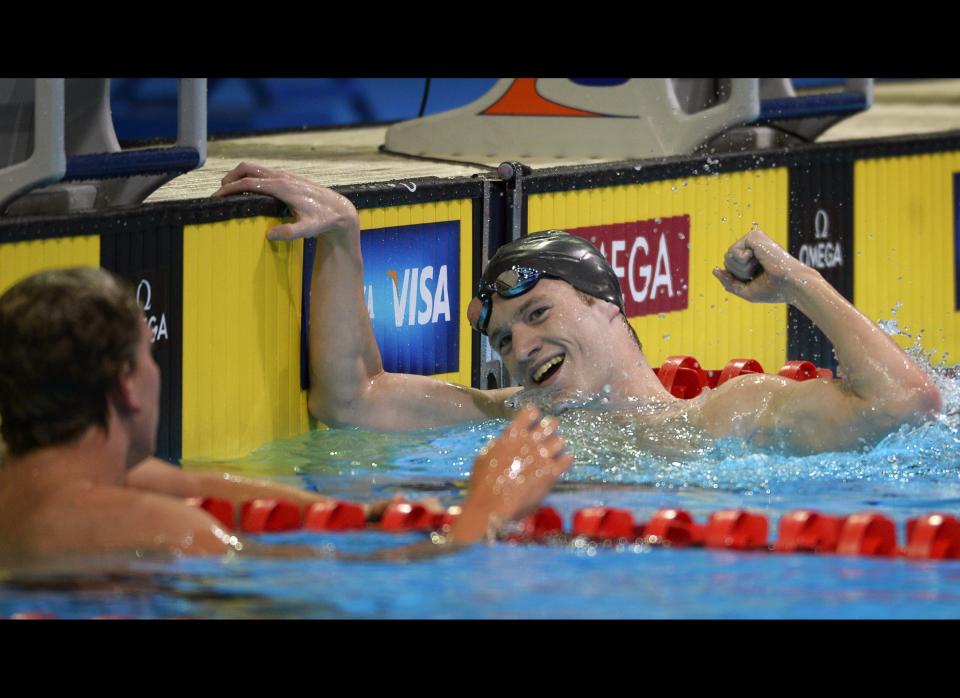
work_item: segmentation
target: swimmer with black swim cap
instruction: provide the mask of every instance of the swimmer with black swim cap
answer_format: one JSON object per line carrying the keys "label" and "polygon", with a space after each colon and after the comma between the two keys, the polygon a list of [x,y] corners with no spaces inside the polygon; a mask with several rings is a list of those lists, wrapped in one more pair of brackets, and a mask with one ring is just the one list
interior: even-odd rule
{"label": "swimmer with black swim cap", "polygon": [[561,230],[548,230],[523,237],[499,248],[485,269],[478,287],[477,296],[483,305],[474,328],[485,335],[492,307],[492,294],[497,293],[506,299],[524,294],[536,285],[540,278],[550,278],[563,280],[584,293],[617,305],[621,313],[625,315],[623,296],[618,277],[602,254],[588,241]]}
{"label": "swimmer with black swim cap", "polygon": [[[626,318],[622,290],[615,272],[600,252],[588,241],[559,229],[535,233],[502,246],[488,263],[467,314],[475,330],[490,336],[491,344],[500,355],[509,371],[525,388],[550,388],[551,401],[557,406],[572,400],[579,405],[601,397],[608,402],[618,396],[625,399],[639,391],[664,400],[669,396],[658,382],[629,368],[646,364],[637,338]],[[569,302],[557,303],[554,294],[569,296]],[[604,343],[595,342],[597,336],[607,337]],[[576,321],[567,322],[573,313]]]}
{"label": "swimmer with black swim cap", "polygon": [[[558,405],[601,394],[607,406],[659,404],[656,419],[668,414],[712,437],[738,436],[755,445],[778,445],[790,451],[805,452],[857,448],[881,438],[903,423],[915,423],[940,409],[941,399],[935,384],[889,338],[830,286],[816,270],[805,266],[760,230],[753,230],[732,244],[714,275],[728,292],[750,302],[790,303],[810,318],[832,342],[846,374],[846,381],[811,380],[800,383],[765,373],[734,378],[695,401],[677,400],[665,390],[648,364],[627,320],[618,279],[605,259],[586,241],[558,230],[538,233],[507,244],[495,253],[467,310],[470,324],[487,335],[517,386],[488,390],[456,385],[433,377],[385,372],[365,303],[359,215],[351,202],[336,192],[290,174],[243,162],[223,178],[218,197],[248,192],[275,196],[286,204],[297,220],[268,230],[270,240],[318,239],[310,302],[310,412],[327,425],[348,425],[387,430],[407,430],[509,415],[520,391],[537,389]],[[637,421],[653,421],[653,411],[636,410]]]}

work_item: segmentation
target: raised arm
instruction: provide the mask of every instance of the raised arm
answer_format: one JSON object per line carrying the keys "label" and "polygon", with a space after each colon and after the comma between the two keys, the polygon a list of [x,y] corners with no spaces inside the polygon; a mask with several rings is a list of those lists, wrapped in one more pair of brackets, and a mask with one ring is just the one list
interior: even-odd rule
{"label": "raised arm", "polygon": [[359,217],[353,203],[335,192],[292,175],[244,162],[225,176],[216,195],[222,196],[246,192],[272,195],[284,202],[295,216],[296,222],[283,224],[267,232],[271,241],[317,237],[317,250],[311,283],[310,348],[310,412],[319,420],[330,425],[350,425],[389,430],[415,429],[508,414],[502,401],[517,389],[482,391],[421,376],[385,373],[363,296],[363,262],[361,254]]}
{"label": "raised arm", "polygon": [[881,438],[901,424],[918,422],[941,409],[941,397],[934,383],[883,331],[837,292],[816,270],[801,263],[759,230],[753,230],[731,247],[725,258],[725,270],[715,269],[714,273],[728,291],[751,302],[788,302],[802,312],[821,329],[834,346],[844,375],[844,381],[807,381],[800,383],[776,377],[741,382],[740,393],[756,392],[759,401],[765,392],[771,395],[758,415],[757,427],[783,438],[787,444],[802,450],[821,450],[855,447]]}

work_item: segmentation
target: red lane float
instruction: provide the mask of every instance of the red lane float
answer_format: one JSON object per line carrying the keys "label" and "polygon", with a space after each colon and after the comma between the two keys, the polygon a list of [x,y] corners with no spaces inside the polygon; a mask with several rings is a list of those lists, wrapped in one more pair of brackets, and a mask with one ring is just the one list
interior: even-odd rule
{"label": "red lane float", "polygon": [[859,513],[847,518],[841,530],[836,549],[836,553],[846,555],[892,556],[897,553],[896,542],[895,526],[892,520],[880,514],[866,513]]}
{"label": "red lane float", "polygon": [[721,385],[731,379],[742,375],[759,373],[761,375],[764,371],[760,363],[753,359],[731,359],[725,366],[718,378],[717,382],[717,386]]}
{"label": "red lane float", "polygon": [[[726,510],[712,513],[706,525],[698,525],[687,511],[673,509],[658,510],[646,523],[637,523],[628,510],[604,507],[590,507],[574,512],[571,534],[601,540],[617,539],[679,547],[700,546],[716,549],[749,550],[766,549],[778,552],[800,552],[889,557],[900,555],[913,559],[960,559],[960,519],[948,514],[932,514],[906,520],[907,545],[902,549],[897,548],[895,524],[890,518],[876,513],[860,513],[848,517],[832,516],[809,510],[793,511],[781,517],[776,542],[770,546],[767,541],[769,523],[765,516],[742,510]],[[318,531],[362,530],[368,528],[363,505],[340,501],[312,504],[304,514],[298,506],[283,500],[262,499],[245,502],[241,509],[241,530],[250,533],[266,533],[292,530],[302,527]],[[389,531],[448,531],[461,509],[455,506],[441,513],[432,513],[422,505],[399,500],[387,505],[378,529]],[[542,507],[521,521],[516,529],[506,536],[508,540],[537,540],[564,533],[562,519],[554,508]],[[232,513],[232,506],[224,500],[194,498],[186,501],[218,516],[224,524]]]}
{"label": "red lane float", "polygon": [[452,506],[442,513],[434,514],[432,527],[437,530],[444,532],[448,532],[456,519],[461,513],[460,507],[456,506]]}
{"label": "red lane float", "polygon": [[678,398],[687,399],[693,398],[700,394],[704,388],[708,386],[708,379],[707,374],[701,367],[698,361],[693,356],[669,356],[663,363],[656,373],[663,386],[673,395]]}
{"label": "red lane float", "polygon": [[704,531],[704,545],[709,548],[720,548],[744,550],[763,548],[767,546],[768,521],[764,516],[755,514],[742,510],[726,510],[713,513],[710,518]]}
{"label": "red lane float", "polygon": [[541,538],[563,532],[563,524],[562,519],[556,510],[550,507],[541,507],[532,514],[521,521],[519,528],[521,534],[527,536],[534,538]]}
{"label": "red lane float", "polygon": [[772,549],[779,552],[807,552],[818,553],[835,552],[845,518],[830,516],[811,511],[793,511],[780,518],[778,538]]}
{"label": "red lane float", "polygon": [[404,501],[393,501],[385,509],[379,523],[381,529],[391,531],[424,530],[432,529],[434,522],[434,515],[422,505],[409,503]]}
{"label": "red lane float", "polygon": [[905,551],[907,557],[915,559],[960,559],[960,522],[954,516],[939,514],[932,514],[921,517],[909,519],[906,524],[908,541]]}
{"label": "red lane float", "polygon": [[[653,369],[661,383],[671,394],[678,398],[689,399],[696,397],[707,387],[715,388],[736,377],[749,374],[763,374],[764,370],[759,362],[754,359],[730,359],[722,370],[704,370],[695,357],[683,355],[674,355],[667,358],[660,367]],[[833,374],[830,369],[816,367],[812,362],[802,360],[788,361],[779,371],[778,375],[799,381],[821,378],[833,379]]]}
{"label": "red lane float", "polygon": [[306,511],[303,523],[303,529],[319,531],[338,531],[362,529],[366,527],[366,515],[362,505],[339,501],[333,501],[328,503],[316,503],[309,506]]}
{"label": "red lane float", "polygon": [[634,538],[635,529],[632,515],[626,510],[603,507],[593,507],[575,511],[573,519],[573,535],[604,539],[623,538]]}
{"label": "red lane float", "polygon": [[244,532],[253,533],[278,532],[293,530],[300,528],[302,519],[300,507],[288,501],[271,499],[257,499],[243,503],[241,510],[241,527]]}
{"label": "red lane float", "polygon": [[683,510],[671,509],[664,509],[656,512],[643,528],[642,535],[644,542],[652,544],[666,544],[678,547],[702,544],[703,540],[703,529],[695,523],[689,513]]}
{"label": "red lane float", "polygon": [[186,504],[200,508],[206,511],[223,524],[228,530],[232,530],[234,526],[235,518],[233,505],[230,501],[211,497],[193,497],[185,500]]}
{"label": "red lane float", "polygon": [[778,375],[798,381],[804,381],[817,378],[819,377],[817,368],[811,361],[798,360],[793,361],[789,361],[778,371]]}

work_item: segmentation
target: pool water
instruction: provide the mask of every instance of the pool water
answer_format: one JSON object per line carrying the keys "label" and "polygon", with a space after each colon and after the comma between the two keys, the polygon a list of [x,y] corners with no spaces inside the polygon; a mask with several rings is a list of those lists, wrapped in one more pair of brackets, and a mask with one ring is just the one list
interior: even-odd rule
{"label": "pool water", "polygon": [[[0,572],[0,618],[31,609],[70,619],[114,615],[138,618],[787,618],[960,618],[960,561],[922,562],[894,559],[598,545],[581,540],[561,545],[493,543],[425,561],[405,563],[239,557],[234,559],[144,558],[121,555],[57,560]],[[798,457],[752,452],[733,442],[723,443],[689,461],[657,459],[636,450],[600,412],[568,413],[561,426],[578,461],[545,502],[562,513],[568,531],[574,510],[596,505],[626,508],[640,521],[664,506],[687,509],[699,523],[720,508],[747,508],[770,517],[772,540],[780,515],[803,507],[836,515],[875,510],[896,520],[900,542],[906,518],[932,512],[960,515],[960,383],[952,369],[931,369],[945,396],[944,414],[918,427],[904,428],[865,451]],[[369,500],[404,492],[411,496],[435,496],[447,504],[459,501],[476,451],[504,426],[495,420],[397,435],[350,430],[323,430],[271,444],[230,466],[231,470],[313,489],[349,500]],[[270,541],[365,552],[422,540],[422,534],[296,532],[269,536]],[[224,464],[196,463],[185,467],[218,470]]]}

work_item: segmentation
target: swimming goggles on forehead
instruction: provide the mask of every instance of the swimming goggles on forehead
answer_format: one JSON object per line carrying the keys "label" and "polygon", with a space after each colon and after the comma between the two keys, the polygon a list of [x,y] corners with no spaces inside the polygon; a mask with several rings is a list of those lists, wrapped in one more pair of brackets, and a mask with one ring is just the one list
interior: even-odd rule
{"label": "swimming goggles on forehead", "polygon": [[487,334],[487,329],[492,311],[492,297],[495,292],[504,298],[512,298],[522,295],[532,289],[541,278],[551,277],[551,275],[536,269],[520,266],[516,266],[500,273],[492,282],[482,278],[478,286],[477,297],[482,301],[482,307],[474,328],[483,334]]}

